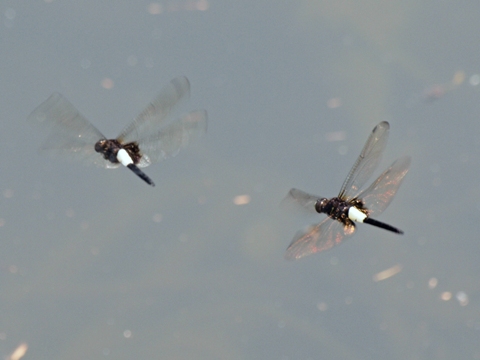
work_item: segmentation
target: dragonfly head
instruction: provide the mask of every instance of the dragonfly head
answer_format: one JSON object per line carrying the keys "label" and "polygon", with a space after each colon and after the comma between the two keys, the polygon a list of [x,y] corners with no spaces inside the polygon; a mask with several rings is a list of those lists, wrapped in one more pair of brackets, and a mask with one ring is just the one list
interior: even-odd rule
{"label": "dragonfly head", "polygon": [[95,151],[103,153],[105,151],[106,145],[107,140],[105,139],[101,139],[95,143]]}
{"label": "dragonfly head", "polygon": [[116,164],[120,161],[117,158],[117,154],[120,149],[122,149],[122,145],[116,140],[101,139],[95,143],[95,151],[103,155],[104,159]]}
{"label": "dragonfly head", "polygon": [[318,199],[315,204],[315,210],[319,213],[330,213],[331,208],[332,206],[326,198],[321,198],[323,199]]}

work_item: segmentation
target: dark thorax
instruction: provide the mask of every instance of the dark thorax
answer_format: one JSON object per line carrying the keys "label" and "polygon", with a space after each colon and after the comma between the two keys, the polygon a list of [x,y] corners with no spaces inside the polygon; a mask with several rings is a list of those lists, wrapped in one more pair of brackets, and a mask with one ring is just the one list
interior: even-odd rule
{"label": "dark thorax", "polygon": [[135,165],[139,163],[141,156],[140,150],[137,144],[133,142],[123,145],[116,139],[106,140],[108,139],[100,139],[95,145],[95,151],[102,154],[105,159],[115,164],[119,163],[117,158],[117,154],[120,149],[125,149],[131,158]]}
{"label": "dark thorax", "polygon": [[368,215],[367,211],[364,207],[363,202],[357,199],[348,202],[338,197],[333,197],[335,198],[327,199],[325,198],[317,200],[315,206],[315,210],[319,213],[324,213],[333,219],[337,220],[346,225],[350,225],[355,226],[352,220],[348,216],[348,212],[351,206],[355,206],[359,210],[363,212]]}

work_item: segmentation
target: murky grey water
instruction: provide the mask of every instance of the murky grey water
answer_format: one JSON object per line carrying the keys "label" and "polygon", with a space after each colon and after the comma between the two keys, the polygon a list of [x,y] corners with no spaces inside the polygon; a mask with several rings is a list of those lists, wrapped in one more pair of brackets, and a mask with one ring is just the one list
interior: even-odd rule
{"label": "murky grey water", "polygon": [[[426,359],[480,358],[478,285],[479,135],[479,5],[472,3],[400,1],[380,3],[372,1],[222,2],[203,0],[158,2],[118,1],[114,3],[42,1],[27,4],[6,0],[0,6],[2,16],[0,78],[0,148],[3,160],[0,175],[0,353],[7,357],[22,343],[27,343],[26,359]],[[114,136],[143,108],[170,79],[183,74],[191,80],[191,99],[183,110],[208,109],[209,121],[208,135],[175,158],[147,168],[157,186],[151,189],[127,169],[103,170],[36,154],[43,138],[24,121],[30,112],[54,91],[62,92],[106,136]],[[321,219],[281,210],[278,205],[292,186],[327,197],[335,196],[373,126],[384,119],[391,123],[390,138],[381,167],[386,168],[397,156],[412,155],[412,166],[394,201],[379,219],[405,230],[403,237],[365,225],[343,245],[294,263],[283,260],[285,249],[298,230]]]}

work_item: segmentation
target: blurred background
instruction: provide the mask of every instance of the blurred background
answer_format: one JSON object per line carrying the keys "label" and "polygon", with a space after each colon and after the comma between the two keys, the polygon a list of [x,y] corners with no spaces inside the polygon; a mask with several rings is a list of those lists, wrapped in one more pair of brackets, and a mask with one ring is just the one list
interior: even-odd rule
{"label": "blurred background", "polygon": [[[0,355],[8,359],[453,359],[480,359],[479,234],[480,168],[480,5],[474,1],[374,1],[370,0],[240,1],[193,0],[143,1],[23,1],[1,1],[0,122]],[[182,110],[207,109],[210,118],[207,135],[174,158],[144,169],[158,186],[151,188],[126,169],[105,170],[38,154],[38,149],[46,137],[25,122],[28,115],[54,91],[64,94],[106,137],[115,137],[173,77],[186,75],[191,83],[191,97]],[[294,233],[324,218],[283,210],[279,205],[291,187],[327,197],[335,197],[373,127],[383,119],[391,123],[390,139],[377,175],[402,155],[412,155],[411,169],[390,207],[378,219],[406,231],[403,237],[368,225],[358,226],[355,236],[329,251],[294,262],[282,259]]]}

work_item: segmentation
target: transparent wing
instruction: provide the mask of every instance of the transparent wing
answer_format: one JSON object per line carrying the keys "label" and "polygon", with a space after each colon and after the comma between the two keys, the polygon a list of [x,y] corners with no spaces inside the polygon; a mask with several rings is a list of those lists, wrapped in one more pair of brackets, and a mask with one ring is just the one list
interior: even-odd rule
{"label": "transparent wing", "polygon": [[352,235],[355,230],[355,224],[347,225],[328,217],[317,225],[311,227],[305,232],[300,231],[295,236],[293,240],[287,249],[285,256],[285,259],[290,260],[297,260],[301,258],[318,252],[325,251],[341,243],[344,237]]}
{"label": "transparent wing", "polygon": [[400,186],[409,169],[411,159],[408,155],[398,159],[384,172],[366,189],[361,192],[356,197],[362,200],[369,212],[369,216],[373,214],[377,215],[384,211],[390,203]]}
{"label": "transparent wing", "polygon": [[349,173],[343,184],[338,196],[346,200],[353,198],[353,195],[358,193],[367,180],[368,180],[378,165],[386,145],[388,138],[389,123],[384,121],[380,123],[374,128],[363,149]]}
{"label": "transparent wing", "polygon": [[177,77],[170,81],[170,83],[162,89],[157,97],[135,118],[133,122],[124,129],[117,138],[122,143],[128,143],[140,140],[151,135],[152,133],[156,133],[176,107],[180,104],[181,100],[188,98],[190,91],[190,83],[186,77]]}
{"label": "transparent wing", "polygon": [[318,213],[315,209],[315,205],[318,199],[322,199],[323,198],[318,196],[309,194],[298,189],[292,188],[288,194],[282,202],[282,204],[288,205],[293,204],[294,206],[310,213]]}
{"label": "transparent wing", "polygon": [[181,149],[187,146],[193,141],[205,133],[207,128],[207,113],[204,109],[192,112],[177,120],[156,134],[145,138],[138,143],[143,156],[147,160],[139,164],[140,167],[148,166],[151,163],[157,162],[169,157],[175,156]]}
{"label": "transparent wing", "polygon": [[34,126],[50,130],[50,134],[44,144],[42,145],[41,150],[55,154],[67,155],[68,157],[80,160],[87,164],[94,164],[101,167],[111,167],[109,162],[104,159],[101,155],[94,150],[94,146],[97,141],[104,138],[103,134],[82,115],[77,110],[68,100],[58,93],[53,93],[46,101],[41,104],[28,116],[27,121]]}

